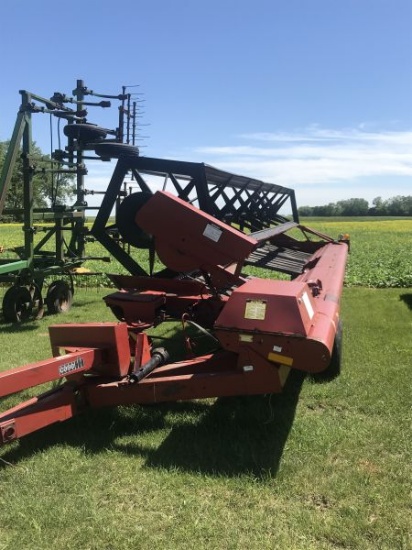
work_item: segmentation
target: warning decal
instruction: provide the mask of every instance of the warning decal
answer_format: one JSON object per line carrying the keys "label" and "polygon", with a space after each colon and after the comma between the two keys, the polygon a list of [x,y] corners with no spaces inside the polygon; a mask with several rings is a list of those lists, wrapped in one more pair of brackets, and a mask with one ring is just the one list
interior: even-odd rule
{"label": "warning decal", "polygon": [[254,320],[264,320],[266,315],[266,311],[267,305],[266,301],[260,300],[247,300],[246,303],[244,318]]}
{"label": "warning decal", "polygon": [[223,232],[219,227],[213,224],[207,224],[207,225],[203,233],[204,236],[215,242],[218,242]]}

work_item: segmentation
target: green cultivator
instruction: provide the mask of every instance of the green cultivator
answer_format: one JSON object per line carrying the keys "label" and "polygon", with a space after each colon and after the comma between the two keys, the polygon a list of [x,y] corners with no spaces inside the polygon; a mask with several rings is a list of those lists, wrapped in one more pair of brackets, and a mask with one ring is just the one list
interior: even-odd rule
{"label": "green cultivator", "polygon": [[[86,260],[85,245],[88,238],[85,223],[85,210],[89,207],[85,199],[88,192],[85,188],[86,160],[106,160],[124,153],[138,154],[138,149],[134,145],[131,129],[135,127],[136,103],[131,104],[131,97],[123,87],[123,93],[115,96],[97,94],[87,88],[79,79],[71,97],[56,92],[49,100],[24,90],[20,91],[21,104],[0,179],[0,219],[9,216],[23,220],[23,244],[13,248],[0,240],[0,274],[0,283],[10,285],[3,298],[3,315],[6,321],[15,322],[42,316],[45,304],[50,313],[63,312],[70,308],[73,297],[73,271]],[[32,135],[33,117],[49,115],[51,120],[56,120],[59,128],[61,119],[65,121],[64,136],[59,137],[59,146],[63,137],[67,146],[53,151],[51,158],[39,157],[33,144]],[[108,98],[120,102],[118,127],[112,130],[92,124],[87,121],[88,107],[106,108],[112,106]],[[12,180],[17,162],[21,162],[23,204],[18,208],[5,208],[7,194],[12,192]],[[33,208],[36,180],[39,176],[50,181],[50,205],[44,208]],[[63,177],[75,181],[75,202],[71,205],[60,205],[58,199],[58,189]],[[88,95],[104,99],[94,102],[85,101]]]}

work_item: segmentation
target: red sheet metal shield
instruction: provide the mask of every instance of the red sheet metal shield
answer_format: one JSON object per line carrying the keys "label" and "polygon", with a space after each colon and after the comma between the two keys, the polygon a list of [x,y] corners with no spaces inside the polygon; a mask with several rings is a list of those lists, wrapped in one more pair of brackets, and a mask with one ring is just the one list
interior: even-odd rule
{"label": "red sheet metal shield", "polygon": [[339,318],[339,303],[342,290],[347,248],[344,244],[330,243],[313,255],[302,275],[293,281],[280,281],[252,279],[234,291],[215,323],[215,332],[225,350],[239,353],[239,366],[249,365],[253,353],[269,365],[274,363],[310,372],[320,372],[328,367],[331,359]]}
{"label": "red sheet metal shield", "polygon": [[162,262],[170,268],[179,271],[188,271],[199,268],[205,265],[225,265],[235,262],[242,261],[250,254],[258,242],[254,239],[247,236],[210,215],[203,212],[169,193],[158,191],[138,212],[135,219],[137,225],[155,237],[156,250]]}
{"label": "red sheet metal shield", "polygon": [[126,323],[107,323],[93,323],[77,324],[55,325],[49,327],[50,338],[53,354],[58,355],[60,351],[59,348],[68,349],[73,352],[76,348],[88,347],[101,349],[105,352],[102,362],[92,370],[102,375],[117,376],[125,376],[128,372],[130,365],[130,351],[127,327]]}
{"label": "red sheet metal shield", "polygon": [[252,332],[289,334],[305,336],[308,334],[314,314],[315,307],[308,284],[302,282],[265,280],[256,278],[249,281],[235,290],[215,323],[215,327],[234,328],[238,330]]}

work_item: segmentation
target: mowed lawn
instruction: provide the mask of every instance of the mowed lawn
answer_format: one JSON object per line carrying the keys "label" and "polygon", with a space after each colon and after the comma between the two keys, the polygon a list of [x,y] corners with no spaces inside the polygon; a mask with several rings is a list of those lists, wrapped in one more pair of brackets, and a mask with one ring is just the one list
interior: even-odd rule
{"label": "mowed lawn", "polygon": [[[312,225],[333,234],[348,230],[353,240],[341,310],[344,329],[342,374],[330,382],[294,375],[282,395],[211,400],[147,407],[133,407],[97,411],[44,430],[0,450],[0,549],[68,549],[179,548],[220,549],[232,548],[309,549],[412,549],[411,450],[412,284],[403,284],[394,266],[398,264],[404,282],[411,274],[412,220],[396,229],[398,221],[388,221],[383,228],[377,222],[346,220],[329,222],[314,220]],[[57,322],[82,322],[113,320],[102,300],[106,289],[93,287],[77,289],[74,308],[67,314],[15,327],[0,323],[0,370],[5,369],[49,356],[47,326]],[[380,266],[370,265],[376,285],[367,276],[367,258],[383,260]],[[391,254],[375,251],[381,241]],[[1,404],[2,409],[17,401],[15,396]],[[394,276],[384,284],[387,272]]]}

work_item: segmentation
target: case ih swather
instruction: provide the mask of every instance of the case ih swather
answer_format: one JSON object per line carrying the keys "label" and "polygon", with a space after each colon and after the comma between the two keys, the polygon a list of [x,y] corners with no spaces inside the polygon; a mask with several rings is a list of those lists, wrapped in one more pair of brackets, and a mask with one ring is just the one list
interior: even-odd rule
{"label": "case ih swather", "polygon": [[[275,393],[281,391],[292,368],[314,374],[324,371],[336,362],[340,336],[339,306],[343,283],[348,246],[299,224],[293,190],[227,173],[205,165],[123,154],[119,158],[91,232],[127,269],[131,275],[111,275],[119,290],[103,298],[119,322],[54,325],[49,328],[53,358],[0,373],[0,398],[47,382],[64,381],[60,385],[0,414],[0,446],[51,424],[66,420],[90,408],[136,404],[146,404],[213,397]],[[187,350],[186,357],[176,357],[172,346],[154,347],[153,328],[173,320],[181,323],[180,336]],[[268,272],[277,271],[290,275],[290,280],[253,277],[244,274],[247,265],[257,265]],[[194,355],[193,330],[211,343],[207,351]],[[125,196],[120,193],[130,173],[138,190]],[[289,200],[294,222],[279,216],[279,210]],[[145,268],[134,253],[136,248],[146,249],[148,257]],[[117,204],[116,222],[108,226],[111,210]],[[163,188],[154,192],[153,180],[162,177]],[[156,273],[155,266],[161,262],[162,266]]]}

